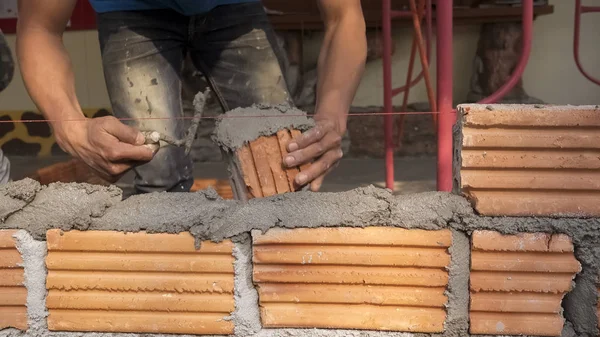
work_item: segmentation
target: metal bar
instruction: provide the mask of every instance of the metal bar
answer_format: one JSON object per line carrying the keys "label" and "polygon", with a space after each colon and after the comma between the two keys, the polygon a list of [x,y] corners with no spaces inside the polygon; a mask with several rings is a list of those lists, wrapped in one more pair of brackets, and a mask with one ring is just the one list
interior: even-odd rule
{"label": "metal bar", "polygon": [[424,46],[420,19],[415,0],[410,0],[410,6],[413,13],[413,23],[415,30],[415,36],[417,40],[417,44],[424,74],[424,78],[429,102],[431,110],[436,111],[437,109],[436,105],[436,100],[430,74],[429,63],[427,59],[427,53]]}
{"label": "metal bar", "polygon": [[453,150],[452,129],[454,122],[455,116],[452,112],[453,104],[453,0],[437,1],[437,95],[439,115],[438,126],[438,147],[437,170],[437,187],[439,191],[452,192],[452,162]]}
{"label": "metal bar", "polygon": [[582,13],[591,13],[600,12],[600,6],[581,6],[581,9]]}
{"label": "metal bar", "polygon": [[521,78],[530,57],[533,34],[533,21],[534,11],[533,0],[523,0],[522,30],[523,30],[521,58],[511,76],[504,85],[491,95],[478,102],[480,104],[487,104],[496,102],[504,97],[511,90],[512,90]]}
{"label": "metal bar", "polygon": [[391,28],[391,0],[382,0],[382,28],[383,50],[383,68],[384,90],[384,119],[385,160],[386,178],[386,188],[394,190],[394,161],[393,126],[393,116],[387,113],[392,113],[392,95],[391,50],[392,39]]}
{"label": "metal bar", "polygon": [[[584,9],[585,7],[581,5],[581,0],[575,0],[575,18],[574,37],[573,52],[576,65],[578,69],[582,74],[582,75],[595,84],[600,85],[600,79],[595,78],[591,75],[584,69],[580,59],[580,39],[581,17],[582,13],[585,13]],[[593,10],[588,12],[594,12]]]}

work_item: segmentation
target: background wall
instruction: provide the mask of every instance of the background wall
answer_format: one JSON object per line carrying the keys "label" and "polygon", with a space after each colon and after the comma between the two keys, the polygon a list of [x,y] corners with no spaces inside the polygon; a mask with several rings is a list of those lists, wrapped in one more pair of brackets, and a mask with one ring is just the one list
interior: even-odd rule
{"label": "background wall", "polygon": [[[600,104],[600,87],[586,80],[577,70],[572,53],[574,17],[574,1],[551,1],[555,8],[554,14],[538,18],[534,24],[534,39],[533,50],[530,61],[524,76],[524,86],[529,94],[550,103],[559,104]],[[65,44],[71,56],[76,75],[77,92],[82,107],[94,109],[110,106],[104,83],[96,31],[65,33]],[[457,103],[465,99],[472,70],[472,63],[479,35],[479,26],[455,26],[454,57],[454,98]],[[600,77],[600,47],[597,43],[597,34],[600,29],[599,15],[587,14],[583,19],[581,58],[589,72]],[[367,64],[365,74],[354,102],[356,106],[382,105],[382,70],[381,59]],[[35,108],[28,96],[18,72],[8,89],[0,94],[0,111],[30,110]],[[395,29],[396,52],[393,58],[394,72],[394,84],[399,86],[404,83],[411,42],[411,30],[407,28]],[[306,40],[305,50],[307,62],[315,62],[321,38],[316,36]],[[426,95],[423,82],[412,91],[411,102],[426,101]],[[14,53],[15,35],[8,35],[8,39]],[[600,5],[600,1],[593,0],[586,3],[588,5]],[[431,73],[435,75],[435,56]],[[400,103],[403,96],[396,96],[396,102]]]}

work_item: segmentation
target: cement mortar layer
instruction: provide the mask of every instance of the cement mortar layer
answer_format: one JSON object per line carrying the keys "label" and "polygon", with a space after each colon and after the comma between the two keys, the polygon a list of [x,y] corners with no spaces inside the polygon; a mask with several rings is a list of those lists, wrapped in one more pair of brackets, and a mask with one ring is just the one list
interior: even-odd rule
{"label": "cement mortar layer", "polygon": [[232,152],[247,143],[256,139],[261,136],[269,136],[275,134],[282,129],[289,128],[302,131],[306,131],[314,125],[313,121],[308,118],[304,111],[284,105],[271,106],[263,105],[254,105],[249,108],[238,108],[227,112],[217,121],[213,137],[214,141],[221,146],[224,150]]}

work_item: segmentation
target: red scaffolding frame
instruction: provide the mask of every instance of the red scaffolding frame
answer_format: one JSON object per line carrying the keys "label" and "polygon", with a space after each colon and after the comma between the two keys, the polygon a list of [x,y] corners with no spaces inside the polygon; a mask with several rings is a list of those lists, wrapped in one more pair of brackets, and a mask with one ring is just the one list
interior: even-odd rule
{"label": "red scaffolding frame", "polygon": [[[423,69],[423,76],[427,81],[429,65],[428,57],[429,47],[425,53],[420,28],[420,22],[424,14],[428,27],[426,35],[427,43],[431,42],[432,1],[428,0],[425,6],[426,10],[422,12],[423,0],[420,0],[418,8],[415,9],[415,0],[411,0],[411,11],[400,11],[391,9],[391,0],[382,0],[383,66],[384,94],[384,125],[386,180],[386,187],[394,190],[394,173],[393,108],[392,101],[395,94],[405,92],[404,101],[407,102],[410,87],[419,81],[421,74],[414,81],[411,79],[414,60],[415,43],[420,52]],[[432,115],[437,117],[437,190],[449,192],[453,189],[453,126],[456,120],[456,111],[453,107],[453,0],[436,0],[435,4],[436,18],[436,45],[437,79],[435,101],[430,93],[430,85],[427,85]],[[412,17],[415,30],[406,85],[396,89],[392,88],[391,48],[392,44],[392,18],[401,16]],[[522,41],[523,45],[521,57],[517,66],[505,84],[493,94],[477,103],[484,104],[494,103],[504,97],[518,82],[524,71],[529,59],[533,34],[532,28],[534,13],[533,0],[522,0],[523,13],[522,18],[523,36]],[[406,110],[406,102],[402,110]]]}

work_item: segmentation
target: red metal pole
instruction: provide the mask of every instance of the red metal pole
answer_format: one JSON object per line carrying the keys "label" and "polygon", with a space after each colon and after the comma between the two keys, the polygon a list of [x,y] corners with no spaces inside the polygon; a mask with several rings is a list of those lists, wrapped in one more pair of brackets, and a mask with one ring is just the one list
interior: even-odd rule
{"label": "red metal pole", "polygon": [[491,95],[478,102],[480,104],[487,104],[496,102],[501,99],[511,90],[512,90],[521,78],[524,72],[530,56],[533,37],[533,21],[534,11],[533,0],[523,0],[522,5],[523,9],[522,20],[522,28],[523,32],[522,43],[522,51],[520,60],[508,81],[499,89]]}
{"label": "red metal pole", "polygon": [[596,12],[595,10],[591,10],[588,8],[596,8],[594,7],[585,7],[581,5],[581,0],[575,0],[575,16],[574,39],[573,50],[575,62],[578,69],[587,79],[596,84],[600,86],[600,79],[595,78],[591,75],[584,69],[580,59],[579,51],[580,47],[580,38],[581,14],[588,12]]}
{"label": "red metal pole", "polygon": [[437,2],[437,96],[439,116],[438,121],[438,147],[437,170],[437,187],[439,191],[452,192],[452,169],[453,147],[452,130],[455,119],[455,115],[452,113],[453,107],[453,0],[443,0]]}
{"label": "red metal pole", "polygon": [[391,23],[391,0],[382,0],[382,22],[383,56],[384,100],[384,127],[385,149],[386,186],[393,191],[394,187],[394,155],[393,132],[393,119],[391,113],[393,112],[392,101],[392,85],[391,46],[392,42]]}

